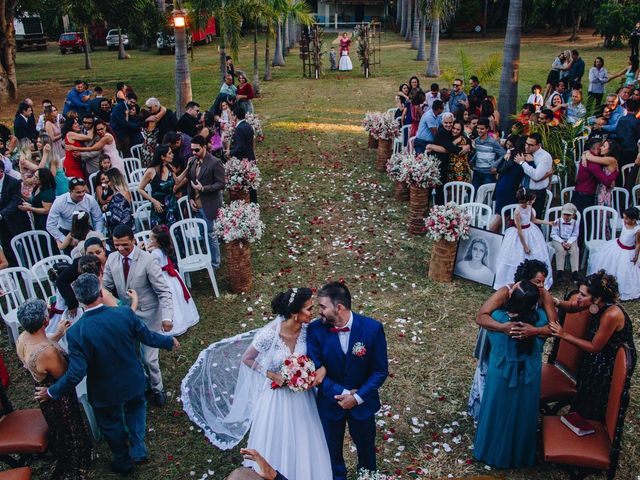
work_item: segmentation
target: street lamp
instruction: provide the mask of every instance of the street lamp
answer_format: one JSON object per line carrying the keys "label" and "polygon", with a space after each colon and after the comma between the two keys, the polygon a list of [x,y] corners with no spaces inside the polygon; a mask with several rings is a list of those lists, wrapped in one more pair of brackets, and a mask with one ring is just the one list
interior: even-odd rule
{"label": "street lamp", "polygon": [[181,9],[177,9],[172,12],[174,27],[175,49],[175,83],[176,113],[178,118],[183,114],[185,105],[192,100],[192,91],[187,51],[186,28],[186,12]]}

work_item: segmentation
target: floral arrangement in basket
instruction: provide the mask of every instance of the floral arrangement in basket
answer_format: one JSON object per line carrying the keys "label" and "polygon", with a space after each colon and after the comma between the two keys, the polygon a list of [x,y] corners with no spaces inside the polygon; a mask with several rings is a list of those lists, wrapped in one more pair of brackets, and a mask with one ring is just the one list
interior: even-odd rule
{"label": "floral arrangement in basket", "polygon": [[251,243],[258,241],[262,237],[265,226],[260,219],[260,210],[259,205],[238,200],[231,202],[227,207],[221,207],[218,211],[218,215],[215,224],[215,233],[225,242],[231,242],[237,240],[245,241]]}
{"label": "floral arrangement in basket", "polygon": [[231,142],[232,139],[235,131],[235,127],[233,123],[234,122],[228,122],[230,123],[226,124],[222,130],[222,138],[223,142],[228,143],[226,142]]}
{"label": "floral arrangement in basket", "polygon": [[372,472],[365,469],[359,469],[357,480],[399,480],[399,477],[378,472]]}
{"label": "floral arrangement in basket", "polygon": [[370,132],[370,133],[375,139],[382,140],[392,140],[400,134],[400,123],[394,118],[394,114],[391,112],[386,112],[374,118]]}
{"label": "floral arrangement in basket", "polygon": [[434,156],[421,154],[417,155],[409,154],[404,154],[404,159],[398,168],[399,172],[398,175],[406,181],[418,187],[430,189],[441,184],[440,175],[440,161]]}
{"label": "floral arrangement in basket", "polygon": [[[315,364],[307,355],[291,355],[285,359],[281,367],[280,372],[285,382],[282,386],[286,386],[291,390],[295,392],[303,392],[312,388],[316,377]],[[272,382],[271,388],[275,389],[280,387],[276,382]]]}
{"label": "floral arrangement in basket", "polygon": [[245,117],[246,122],[253,127],[254,131],[254,136],[259,138],[263,138],[264,136],[262,128],[261,122],[257,114],[251,113],[247,113]]}
{"label": "floral arrangement in basket", "polygon": [[364,131],[371,134],[373,132],[374,128],[380,121],[380,117],[382,116],[382,112],[366,112],[362,123],[362,127]]}
{"label": "floral arrangement in basket", "polygon": [[410,181],[408,174],[411,166],[404,163],[410,162],[409,163],[417,161],[415,155],[405,152],[393,154],[387,162],[387,175],[393,180],[405,183]]}
{"label": "floral arrangement in basket", "polygon": [[225,164],[225,184],[228,189],[234,191],[242,191],[247,192],[251,189],[257,190],[261,180],[260,172],[255,162],[244,159],[241,160],[233,157]]}
{"label": "floral arrangement in basket", "polygon": [[470,227],[470,215],[468,210],[453,202],[449,202],[445,205],[439,205],[433,206],[427,218],[425,218],[426,236],[436,241],[443,239],[450,242],[457,242],[458,240],[468,238]]}

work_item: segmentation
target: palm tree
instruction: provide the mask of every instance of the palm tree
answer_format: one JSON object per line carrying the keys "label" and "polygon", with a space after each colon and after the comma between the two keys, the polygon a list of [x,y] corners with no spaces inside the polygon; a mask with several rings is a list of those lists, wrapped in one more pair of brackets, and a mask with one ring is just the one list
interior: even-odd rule
{"label": "palm tree", "polygon": [[426,0],[426,7],[425,12],[431,22],[430,56],[426,71],[426,76],[431,77],[436,77],[440,75],[439,56],[439,38],[441,23],[446,24],[446,22],[452,18],[455,13],[458,4],[458,0]]}
{"label": "palm tree", "polygon": [[282,31],[282,16],[278,15],[276,27],[276,31],[274,55],[272,63],[273,66],[284,66],[285,64],[283,52]]}
{"label": "palm tree", "polygon": [[411,45],[411,49],[417,50],[418,48],[420,29],[419,0],[414,0],[413,25],[412,30]]}
{"label": "palm tree", "polygon": [[410,41],[412,36],[412,17],[413,3],[417,0],[406,0],[405,7],[405,18],[406,28],[404,37],[405,41]]}
{"label": "palm tree", "polygon": [[98,12],[95,11],[93,3],[82,0],[65,0],[62,4],[63,11],[69,16],[72,21],[82,28],[84,41],[85,70],[89,70],[92,69],[92,65],[90,53],[90,42],[88,30],[88,26],[94,21],[99,19]]}
{"label": "palm tree", "polygon": [[406,23],[405,19],[406,15],[406,4],[408,0],[398,0],[399,20],[398,22],[399,26],[399,32],[401,36],[405,36],[406,32]]}
{"label": "palm tree", "polygon": [[418,44],[416,60],[420,61],[424,61],[426,58],[426,52],[425,48],[426,38],[426,25],[427,21],[426,16],[422,12],[420,19],[419,37]]}
{"label": "palm tree", "polygon": [[309,25],[313,23],[313,18],[306,2],[297,0],[273,0],[273,11],[275,14],[275,19],[272,26],[277,28],[276,35],[276,44],[272,66],[284,66],[283,51],[284,43],[282,39],[283,18],[292,18],[294,21]]}
{"label": "palm tree", "polygon": [[[192,91],[188,58],[186,32],[186,26],[174,29],[175,47],[175,84],[176,114],[179,118],[184,111],[185,105],[192,100]],[[180,9],[181,5],[179,1],[176,6]]]}
{"label": "palm tree", "polygon": [[510,117],[516,112],[519,71],[522,15],[523,0],[511,0],[509,7],[508,18],[504,44],[502,70],[500,82],[498,107],[500,115],[500,129],[506,132],[511,121]]}

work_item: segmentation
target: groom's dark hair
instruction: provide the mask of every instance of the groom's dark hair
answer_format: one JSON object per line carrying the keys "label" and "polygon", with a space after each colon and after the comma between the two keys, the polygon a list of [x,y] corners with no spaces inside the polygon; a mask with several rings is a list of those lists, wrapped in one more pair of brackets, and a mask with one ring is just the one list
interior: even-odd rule
{"label": "groom's dark hair", "polygon": [[351,311],[351,295],[348,289],[344,283],[336,282],[332,282],[327,284],[320,289],[317,294],[318,297],[324,297],[329,298],[334,306],[341,304],[347,309]]}

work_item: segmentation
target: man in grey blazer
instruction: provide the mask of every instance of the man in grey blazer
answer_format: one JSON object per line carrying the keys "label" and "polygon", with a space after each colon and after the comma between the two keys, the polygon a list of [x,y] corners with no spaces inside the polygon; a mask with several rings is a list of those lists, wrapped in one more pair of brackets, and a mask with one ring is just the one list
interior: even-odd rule
{"label": "man in grey blazer", "polygon": [[[173,324],[173,302],[171,292],[162,274],[162,270],[152,255],[136,247],[132,229],[126,225],[118,225],[113,232],[113,241],[116,251],[109,256],[104,269],[103,282],[104,288],[110,291],[114,291],[120,299],[127,299],[127,290],[132,289],[138,293],[138,308],[135,313],[139,316],[150,330],[156,332],[162,331],[166,332],[171,331]],[[143,362],[147,370],[153,396],[151,400],[155,405],[162,407],[166,402],[166,395],[163,388],[162,377],[159,364],[159,349],[141,345],[141,353]]]}
{"label": "man in grey blazer", "polygon": [[203,219],[207,224],[208,241],[211,253],[211,264],[214,269],[218,269],[220,265],[220,252],[218,240],[214,230],[215,220],[223,201],[223,191],[225,184],[225,169],[221,160],[206,151],[207,140],[199,134],[190,139],[193,156],[187,168],[181,184],[188,182],[188,195],[190,205],[197,217]]}

